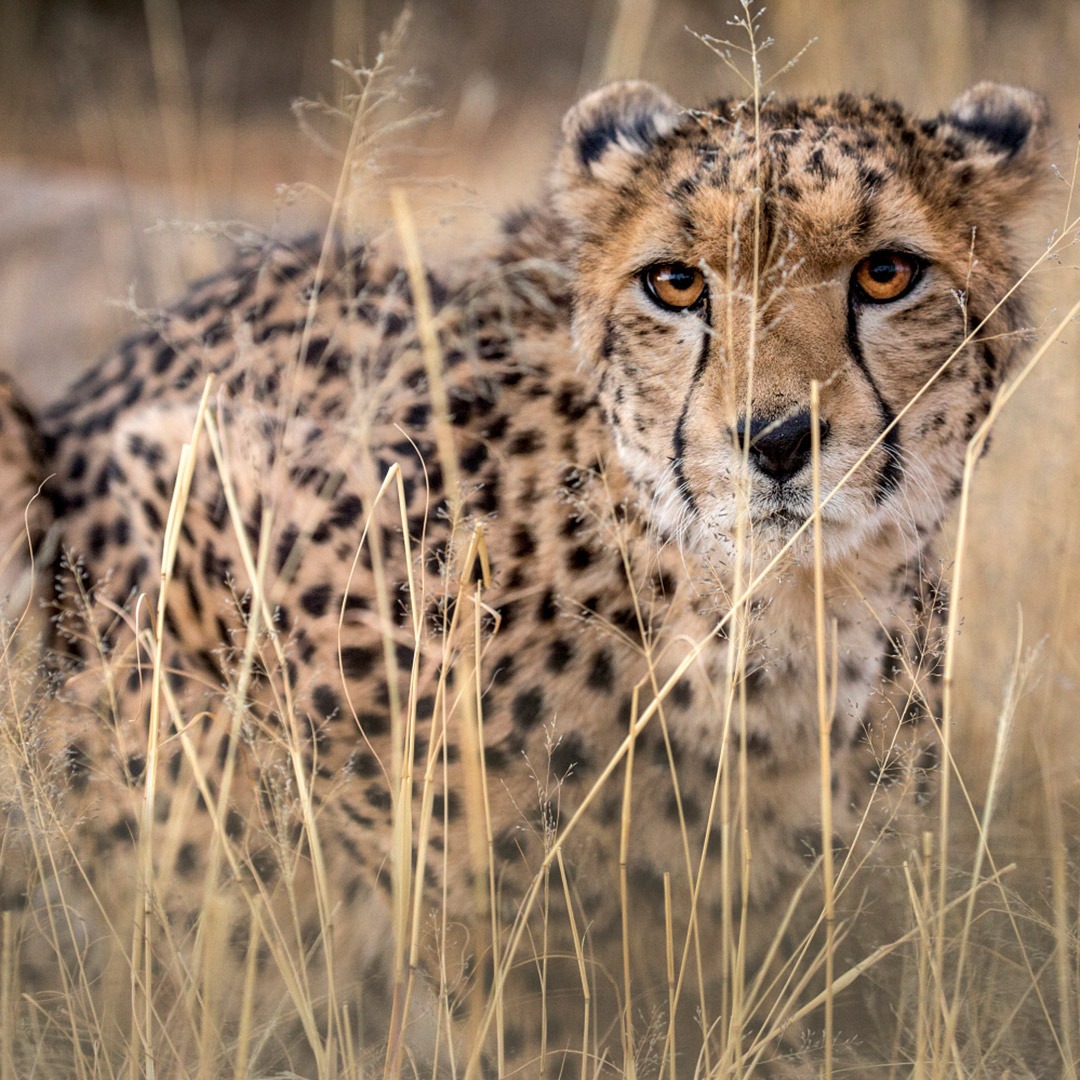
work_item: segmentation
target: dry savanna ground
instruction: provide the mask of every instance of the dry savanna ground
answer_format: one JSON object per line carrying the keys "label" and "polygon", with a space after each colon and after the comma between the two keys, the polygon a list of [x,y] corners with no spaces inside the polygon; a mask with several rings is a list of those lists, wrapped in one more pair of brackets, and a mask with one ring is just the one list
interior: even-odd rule
{"label": "dry savanna ground", "polygon": [[[251,229],[282,235],[323,224],[336,195],[344,228],[384,228],[387,180],[405,186],[432,258],[466,237],[473,244],[490,231],[494,212],[536,192],[565,110],[580,93],[612,76],[647,76],[687,104],[745,90],[737,75],[687,31],[745,40],[728,22],[744,12],[733,0],[552,0],[420,0],[393,66],[402,100],[383,109],[341,184],[343,153],[356,117],[342,96],[359,85],[330,59],[371,60],[397,12],[387,0],[317,0],[310,4],[165,0],[89,2],[9,0],[0,12],[0,360],[42,404],[133,323],[133,311],[166,301],[190,277],[216,266],[230,238]],[[950,561],[960,613],[955,640],[950,803],[926,839],[924,863],[907,868],[906,886],[863,919],[836,965],[836,1030],[871,1056],[847,1075],[1075,1077],[1080,1053],[1080,852],[1075,841],[1080,749],[1080,448],[1079,329],[1058,322],[1080,295],[1080,249],[1067,244],[1037,268],[1033,332],[1044,351],[995,424],[991,449],[970,484]],[[766,76],[799,58],[770,88],[781,94],[874,90],[931,115],[982,77],[1032,87],[1049,96],[1057,130],[1056,173],[1030,225],[1032,262],[1077,214],[1075,130],[1080,120],[1080,5],[1073,0],[813,0],[778,0],[762,17],[763,34],[775,40],[760,58]],[[90,1017],[81,1031],[56,1032],[55,1021],[20,998],[10,919],[5,917],[0,962],[0,1079],[30,1076],[257,1075],[259,1031],[213,1026],[228,1046],[148,1046],[132,1036],[127,1057],[102,1051]],[[362,1065],[347,1045],[316,1063],[320,1076],[354,1075]],[[948,837],[947,912],[942,911],[935,854]],[[209,1031],[198,983],[186,1000],[196,1029]]]}

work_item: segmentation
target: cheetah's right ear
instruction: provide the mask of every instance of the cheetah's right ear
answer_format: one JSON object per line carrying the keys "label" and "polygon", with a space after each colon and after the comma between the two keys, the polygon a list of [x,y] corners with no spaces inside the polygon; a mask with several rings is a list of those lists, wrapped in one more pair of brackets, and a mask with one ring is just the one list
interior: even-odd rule
{"label": "cheetah's right ear", "polygon": [[652,84],[640,80],[613,83],[589,94],[570,109],[563,120],[563,146],[556,164],[553,186],[557,192],[566,192],[585,184],[615,185],[626,177],[634,164],[677,126],[683,111],[675,101]]}

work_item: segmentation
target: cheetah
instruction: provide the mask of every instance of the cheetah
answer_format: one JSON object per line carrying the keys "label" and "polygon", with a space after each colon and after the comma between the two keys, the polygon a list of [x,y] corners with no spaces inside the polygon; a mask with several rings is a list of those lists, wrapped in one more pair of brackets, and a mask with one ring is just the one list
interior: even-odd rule
{"label": "cheetah", "polygon": [[[20,986],[100,1001],[121,986],[119,1015],[143,994],[148,1024],[169,1024],[169,964],[179,956],[221,1031],[232,1002],[255,1000],[269,1032],[256,1051],[318,1076],[336,1076],[352,1039],[392,1074],[542,1075],[585,1066],[595,1075],[653,1075],[667,1055],[749,1073],[763,1056],[727,1031],[732,1008],[776,1014],[763,972],[780,964],[829,851],[837,871],[896,851],[933,792],[945,599],[937,535],[959,492],[967,445],[1021,352],[1025,322],[1016,226],[1046,172],[1045,102],[1033,92],[982,82],[930,121],[870,95],[683,108],[652,84],[625,81],[597,90],[570,108],[549,182],[535,205],[508,215],[492,250],[424,271],[394,237],[359,246],[331,237],[242,248],[228,269],[195,285],[36,418],[35,451],[18,456],[20,494],[42,487],[36,534],[49,527],[57,554],[35,580],[52,604],[50,693],[20,715],[28,734],[3,764],[6,819],[0,898],[20,913]],[[168,1043],[181,1055],[202,1037],[176,1021]],[[211,941],[233,960],[207,977]]]}

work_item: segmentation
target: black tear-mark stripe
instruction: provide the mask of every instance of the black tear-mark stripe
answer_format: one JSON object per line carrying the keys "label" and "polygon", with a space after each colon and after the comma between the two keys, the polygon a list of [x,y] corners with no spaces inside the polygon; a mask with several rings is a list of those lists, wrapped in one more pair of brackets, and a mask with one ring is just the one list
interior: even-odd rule
{"label": "black tear-mark stripe", "polygon": [[890,494],[898,489],[900,483],[902,451],[900,443],[896,413],[884,398],[863,356],[859,338],[857,321],[858,311],[855,299],[849,296],[846,338],[849,351],[855,363],[866,379],[877,401],[881,418],[883,432],[881,444],[885,452],[885,459],[875,482],[874,501],[880,506]]}
{"label": "black tear-mark stripe", "polygon": [[673,468],[677,483],[677,489],[692,513],[697,514],[698,508],[685,475],[684,468],[685,436],[684,431],[695,390],[703,378],[708,364],[711,339],[713,332],[710,297],[706,296],[705,306],[701,316],[705,324],[701,351],[697,360],[672,439]]}

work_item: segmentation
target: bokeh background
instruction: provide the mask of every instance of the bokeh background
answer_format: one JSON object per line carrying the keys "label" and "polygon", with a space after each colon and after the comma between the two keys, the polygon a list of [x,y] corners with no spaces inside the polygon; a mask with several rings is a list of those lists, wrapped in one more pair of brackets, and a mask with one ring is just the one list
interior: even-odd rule
{"label": "bokeh background", "polygon": [[[331,59],[371,61],[400,10],[395,0],[143,0],[0,0],[0,366],[17,374],[34,403],[43,403],[135,322],[132,309],[158,305],[224,257],[222,237],[249,228],[282,234],[319,225],[337,180],[346,128],[316,110],[299,123],[292,106],[300,98],[336,103],[349,83]],[[1003,856],[1037,856],[1061,836],[1046,825],[1048,804],[1077,792],[1080,737],[1080,327],[1070,326],[1007,410],[976,482],[964,580],[957,711],[960,766],[976,801],[986,782],[995,730],[1017,656],[1025,675],[1009,748],[1006,787],[995,835]],[[456,227],[470,242],[490,228],[497,212],[536,193],[557,140],[559,117],[578,95],[610,77],[633,75],[655,80],[688,105],[744,90],[738,76],[688,31],[746,44],[744,32],[728,22],[742,10],[731,0],[417,0],[404,46],[392,61],[406,78],[408,101],[388,115],[429,108],[438,115],[404,132],[382,166],[410,177],[420,201],[435,180]],[[760,58],[766,77],[809,48],[770,88],[781,94],[875,91],[931,116],[968,85],[984,78],[1032,86],[1050,97],[1058,137],[1046,200],[1033,207],[1028,235],[1033,259],[1080,205],[1080,192],[1068,205],[1080,114],[1080,1],[1068,0],[775,0],[762,18],[762,33],[775,42]],[[1033,325],[1042,338],[1080,293],[1079,250],[1069,249],[1037,272]],[[378,199],[368,208],[377,229]]]}

